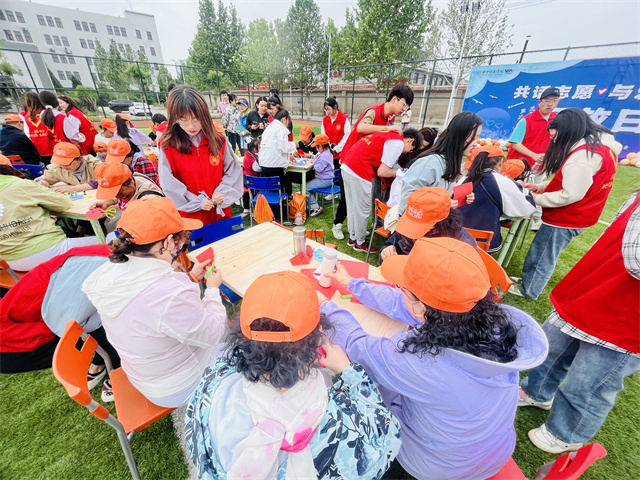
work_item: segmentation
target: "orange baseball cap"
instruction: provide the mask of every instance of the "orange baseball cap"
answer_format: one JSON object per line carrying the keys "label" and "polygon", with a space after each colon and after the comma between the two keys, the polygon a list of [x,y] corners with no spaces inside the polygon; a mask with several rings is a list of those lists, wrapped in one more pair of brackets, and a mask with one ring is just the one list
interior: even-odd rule
{"label": "orange baseball cap", "polygon": [[5,165],[12,166],[12,165],[9,159],[5,156],[0,154],[0,165]]}
{"label": "orange baseball cap", "polygon": [[21,122],[24,120],[17,114],[11,114],[11,113],[6,115],[4,121],[6,122],[4,123],[15,122]]}
{"label": "orange baseball cap", "polygon": [[81,152],[76,145],[66,142],[60,142],[55,145],[53,151],[53,155],[51,158],[51,163],[66,166],[71,164],[73,160],[81,156]]}
{"label": "orange baseball cap", "polygon": [[316,136],[314,141],[311,145],[313,148],[313,146],[322,145],[328,145],[329,143],[329,139],[328,135],[324,134],[318,134],[320,135]]}
{"label": "orange baseball cap", "polygon": [[218,122],[213,122],[215,130],[219,133],[219,134],[224,135],[225,131],[225,128]]}
{"label": "orange baseball cap", "polygon": [[94,151],[99,152],[103,152],[107,151],[107,144],[103,142],[97,142],[93,144]]}
{"label": "orange baseball cap", "polygon": [[451,195],[446,189],[439,187],[421,187],[409,195],[406,210],[399,220],[396,226],[396,231],[400,234],[413,239],[418,239],[424,236],[437,223],[445,219],[449,216],[451,207]]}
{"label": "orange baseball cap", "polygon": [[478,301],[486,296],[490,288],[489,277],[485,266],[477,251],[469,244],[448,237],[418,238],[409,255],[393,255],[386,258],[381,265],[380,270],[385,279],[409,290],[422,302],[433,308],[447,312],[462,313],[470,311]]}
{"label": "orange baseball cap", "polygon": [[129,122],[131,122],[131,120],[128,114],[120,113],[119,113],[115,116],[118,116],[125,120]]}
{"label": "orange baseball cap", "polygon": [[303,125],[300,130],[298,139],[302,141],[307,141],[311,135],[312,133],[312,127],[308,125]]}
{"label": "orange baseball cap", "polygon": [[107,118],[103,118],[100,122],[100,126],[111,132],[116,132],[117,128],[115,121],[111,119]]}
{"label": "orange baseball cap", "polygon": [[110,163],[100,163],[96,166],[94,171],[98,186],[96,193],[96,199],[101,200],[106,200],[115,198],[119,191],[121,186],[132,176],[132,171],[128,166],[122,163],[118,163],[114,162]]}
{"label": "orange baseball cap", "polygon": [[[298,341],[305,337],[315,330],[320,320],[320,310],[317,295],[311,280],[301,272],[283,271],[260,276],[250,285],[246,292],[241,306],[240,323],[242,333],[251,340],[276,343]],[[290,331],[252,331],[251,326],[255,319],[266,318],[278,321],[289,327]]]}
{"label": "orange baseball cap", "polygon": [[470,169],[473,162],[476,156],[481,152],[487,152],[489,157],[493,157],[504,156],[504,152],[501,147],[493,145],[485,145],[483,146],[479,146],[473,149],[465,162],[464,166],[467,170]]}
{"label": "orange baseball cap", "polygon": [[128,141],[120,139],[113,139],[108,143],[107,147],[107,151],[106,162],[115,162],[122,163],[124,159],[131,151],[131,146]]}
{"label": "orange baseball cap", "polygon": [[520,159],[510,159],[505,161],[501,174],[512,179],[514,179],[524,172],[525,168],[524,161]]}
{"label": "orange baseball cap", "polygon": [[142,245],[156,242],[165,238],[170,235],[186,230],[196,230],[203,227],[203,223],[197,219],[182,218],[172,200],[167,197],[146,197],[129,203],[124,211],[118,224],[118,231],[125,231],[132,236],[133,243]]}

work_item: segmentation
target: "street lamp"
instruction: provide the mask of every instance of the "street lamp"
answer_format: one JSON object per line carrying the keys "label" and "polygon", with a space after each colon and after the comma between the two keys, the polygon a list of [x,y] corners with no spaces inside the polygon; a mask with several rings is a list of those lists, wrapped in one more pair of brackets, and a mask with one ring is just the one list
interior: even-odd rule
{"label": "street lamp", "polygon": [[327,93],[326,98],[330,97],[329,96],[330,82],[331,58],[331,40],[334,34],[330,33],[326,35],[326,36],[328,40],[328,60],[327,81]]}

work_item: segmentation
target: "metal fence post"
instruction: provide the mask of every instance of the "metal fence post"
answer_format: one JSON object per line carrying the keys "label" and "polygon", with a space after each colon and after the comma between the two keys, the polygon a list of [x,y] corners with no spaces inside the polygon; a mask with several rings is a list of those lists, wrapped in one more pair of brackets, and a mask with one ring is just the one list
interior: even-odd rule
{"label": "metal fence post", "polygon": [[246,72],[246,81],[248,100],[247,98],[248,104],[248,108],[250,112],[251,109],[251,104],[252,106],[251,97],[251,91],[249,81],[249,74],[250,73]]}
{"label": "metal fence post", "polygon": [[180,65],[180,75],[182,79],[182,83],[184,84],[186,83],[185,79],[184,70],[184,66],[182,65]]}
{"label": "metal fence post", "polygon": [[89,57],[84,56],[86,57],[85,58],[94,87],[97,97],[97,101],[96,105],[101,107],[104,116],[106,119],[107,115],[103,105],[99,105],[100,103],[100,95],[97,83],[92,70],[91,69],[91,65],[89,61]]}
{"label": "metal fence post", "polygon": [[387,88],[385,96],[385,101],[388,96],[389,92],[391,79],[392,69],[392,64],[389,64],[389,68],[387,80]]}
{"label": "metal fence post", "polygon": [[493,57],[494,59],[494,54],[491,54],[490,57],[488,65],[492,65]]}
{"label": "metal fence post", "polygon": [[[150,108],[149,103],[147,96],[146,90],[144,85],[144,81],[138,61],[135,61],[140,77],[140,83],[143,93],[145,100],[146,105]],[[145,113],[145,117],[146,117],[148,113],[146,110]]]}
{"label": "metal fence post", "polygon": [[[19,50],[20,53],[26,68],[36,91],[37,92],[39,92],[39,90],[33,76],[29,67],[27,63],[26,59],[22,50]],[[15,81],[14,84],[15,86]]]}
{"label": "metal fence post", "polygon": [[565,54],[563,60],[564,62],[567,59],[569,52],[571,48],[570,46],[566,48]]}
{"label": "metal fence post", "polygon": [[304,120],[304,71],[301,71],[301,86],[300,91],[301,97],[301,119]]}
{"label": "metal fence post", "polygon": [[426,115],[430,98],[431,93],[434,74],[437,60],[434,60],[433,63],[432,71],[429,80],[429,91],[427,95],[426,103],[423,114],[422,127],[423,128],[426,121]]}
{"label": "metal fence post", "polygon": [[355,87],[357,71],[357,67],[353,67],[353,75],[352,94],[352,98],[350,116],[350,122],[353,122],[354,101],[355,99]]}

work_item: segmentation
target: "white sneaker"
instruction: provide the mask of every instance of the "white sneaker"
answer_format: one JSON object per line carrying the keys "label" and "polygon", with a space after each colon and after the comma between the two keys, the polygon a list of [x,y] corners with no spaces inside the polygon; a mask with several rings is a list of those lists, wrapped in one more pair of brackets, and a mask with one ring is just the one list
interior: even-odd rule
{"label": "white sneaker", "polygon": [[540,228],[542,224],[542,221],[540,220],[534,220],[531,225],[530,230],[533,231],[538,231]]}
{"label": "white sneaker", "polygon": [[554,454],[559,454],[571,451],[576,451],[583,447],[585,443],[566,443],[560,440],[547,429],[546,424],[541,425],[543,426],[530,430],[528,433],[529,438],[534,445],[543,451]]}
{"label": "white sneaker", "polygon": [[104,378],[106,376],[107,372],[106,368],[103,369],[103,370],[97,373],[92,374],[88,373],[87,381],[89,390],[90,390],[97,386]]}
{"label": "white sneaker", "polygon": [[332,194],[334,195],[328,194],[330,195],[326,195],[324,198],[325,201],[331,201],[335,198],[336,199],[340,198],[338,194]]}
{"label": "white sneaker", "polygon": [[547,410],[547,411],[551,409],[553,403],[553,399],[543,402],[537,401],[525,393],[523,389],[519,387],[519,392],[518,407],[524,407],[531,406],[539,408],[543,410]]}
{"label": "white sneaker", "polygon": [[511,287],[508,289],[507,293],[508,293],[524,298],[526,298],[520,291],[517,283],[513,283]]}
{"label": "white sneaker", "polygon": [[332,233],[334,237],[338,240],[344,240],[344,235],[342,231],[342,224],[334,224],[332,228]]}

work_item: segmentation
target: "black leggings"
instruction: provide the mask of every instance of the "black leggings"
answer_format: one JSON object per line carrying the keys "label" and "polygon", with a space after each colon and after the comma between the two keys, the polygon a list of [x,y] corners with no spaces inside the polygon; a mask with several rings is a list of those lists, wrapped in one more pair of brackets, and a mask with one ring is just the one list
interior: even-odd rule
{"label": "black leggings", "polygon": [[291,179],[288,175],[285,168],[262,167],[262,177],[279,177],[282,189],[288,195],[292,195],[292,184]]}

